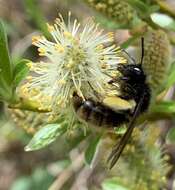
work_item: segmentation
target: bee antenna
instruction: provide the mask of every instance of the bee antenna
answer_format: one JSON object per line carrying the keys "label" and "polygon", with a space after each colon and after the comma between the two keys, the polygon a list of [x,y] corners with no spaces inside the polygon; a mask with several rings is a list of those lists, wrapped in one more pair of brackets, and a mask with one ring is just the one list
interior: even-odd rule
{"label": "bee antenna", "polygon": [[142,37],[141,40],[141,59],[140,63],[142,66],[144,55],[144,37]]}

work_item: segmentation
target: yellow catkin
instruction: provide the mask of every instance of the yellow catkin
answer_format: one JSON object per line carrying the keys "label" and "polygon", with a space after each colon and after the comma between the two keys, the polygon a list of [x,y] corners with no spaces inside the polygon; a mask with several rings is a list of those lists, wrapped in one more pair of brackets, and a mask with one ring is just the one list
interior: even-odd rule
{"label": "yellow catkin", "polygon": [[86,0],[88,3],[98,11],[109,18],[118,23],[122,25],[128,25],[132,24],[132,22],[136,17],[136,11],[124,0],[120,1],[122,0]]}
{"label": "yellow catkin", "polygon": [[161,30],[155,30],[149,29],[147,33],[145,34],[144,39],[145,43],[144,44],[144,49],[145,55],[144,57],[143,68],[145,72],[148,77],[148,82],[150,83],[150,87],[155,91],[156,90],[158,91],[161,87],[162,86],[167,75],[168,70],[170,65],[171,51],[170,44],[167,36],[165,32]]}
{"label": "yellow catkin", "polygon": [[30,134],[34,134],[41,128],[42,124],[46,123],[48,119],[49,116],[45,113],[38,113],[30,111],[26,111],[17,109],[6,109],[7,116],[8,114],[11,119],[13,123],[14,122],[17,127],[23,128],[26,132]]}
{"label": "yellow catkin", "polygon": [[[114,168],[106,173],[107,177],[116,176],[117,182],[126,187],[132,190],[157,190],[165,184],[165,177],[167,172],[169,168],[164,158],[161,153],[160,147],[156,144],[157,138],[160,132],[160,129],[154,125],[149,125],[144,131],[137,128],[134,129],[132,136],[128,142],[118,162],[114,167]],[[109,132],[103,139],[99,147],[99,152],[97,156],[100,166],[102,165],[106,168],[106,160],[113,146],[119,142],[120,137],[115,135]]]}

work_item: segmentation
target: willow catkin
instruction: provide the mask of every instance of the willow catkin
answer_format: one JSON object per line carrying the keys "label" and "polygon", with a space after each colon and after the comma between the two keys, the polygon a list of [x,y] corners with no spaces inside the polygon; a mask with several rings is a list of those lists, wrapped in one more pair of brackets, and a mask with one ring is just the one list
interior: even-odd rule
{"label": "willow catkin", "polygon": [[145,41],[144,46],[144,50],[145,56],[144,54],[143,68],[148,78],[148,82],[150,83],[150,87],[155,91],[156,90],[157,91],[160,89],[164,82],[166,77],[167,77],[167,73],[170,65],[171,51],[170,44],[167,36],[165,32],[161,30],[155,30],[149,29],[147,33],[146,33],[144,37]]}
{"label": "willow catkin", "polygon": [[137,16],[136,11],[124,0],[123,1],[119,0],[84,0],[87,2],[94,8],[99,12],[116,22],[122,25],[132,25],[132,23]]}
{"label": "willow catkin", "polygon": [[[143,131],[137,128],[134,129],[132,136],[125,148],[120,158],[117,163],[112,170],[108,171],[106,175],[113,176],[117,179],[117,183],[121,184],[121,185],[130,189],[131,190],[156,190],[163,186],[166,182],[166,174],[169,168],[169,166],[166,162],[165,158],[162,155],[161,149],[156,143],[158,137],[160,133],[160,129],[153,125],[151,125]],[[106,167],[106,160],[114,144],[116,144],[117,139],[108,135],[106,138],[104,138],[101,144],[100,149],[101,155],[100,153],[101,158],[98,158],[99,162]]]}
{"label": "willow catkin", "polygon": [[32,134],[33,134],[39,130],[41,128],[42,124],[46,123],[48,119],[48,117],[47,113],[38,113],[30,111],[26,111],[17,109],[7,109],[6,112],[7,114],[15,124],[17,126],[24,129],[27,133]]}

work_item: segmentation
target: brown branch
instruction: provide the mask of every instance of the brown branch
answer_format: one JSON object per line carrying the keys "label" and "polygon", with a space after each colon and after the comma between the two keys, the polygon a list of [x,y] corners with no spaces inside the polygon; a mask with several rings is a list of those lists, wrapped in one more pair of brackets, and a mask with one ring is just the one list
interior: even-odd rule
{"label": "brown branch", "polygon": [[83,166],[84,160],[84,153],[82,153],[76,157],[71,165],[60,174],[50,187],[49,190],[60,190],[62,187],[66,182],[74,173],[75,172],[79,170],[81,170],[79,169]]}

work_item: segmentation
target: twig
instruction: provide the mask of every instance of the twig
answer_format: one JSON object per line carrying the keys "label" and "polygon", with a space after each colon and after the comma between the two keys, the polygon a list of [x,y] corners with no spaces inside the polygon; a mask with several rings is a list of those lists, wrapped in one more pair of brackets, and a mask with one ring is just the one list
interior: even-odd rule
{"label": "twig", "polygon": [[89,178],[93,171],[93,169],[89,168],[91,167],[85,166],[81,171],[77,177],[76,176],[76,180],[75,182],[72,186],[70,190],[88,190],[87,183],[88,178]]}
{"label": "twig", "polygon": [[84,161],[84,153],[82,153],[76,157],[71,165],[61,173],[50,187],[49,190],[60,190],[61,188],[66,182],[74,173],[75,172],[79,170],[82,166]]}

